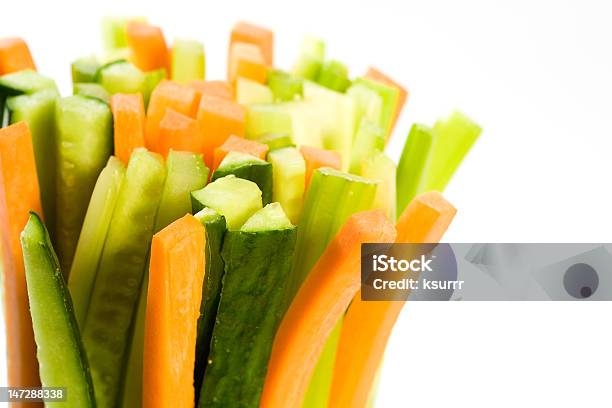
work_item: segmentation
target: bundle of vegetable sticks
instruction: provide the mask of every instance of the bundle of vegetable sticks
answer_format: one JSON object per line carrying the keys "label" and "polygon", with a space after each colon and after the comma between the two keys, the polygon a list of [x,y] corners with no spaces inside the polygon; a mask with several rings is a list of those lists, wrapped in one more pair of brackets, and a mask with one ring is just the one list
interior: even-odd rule
{"label": "bundle of vegetable sticks", "polygon": [[413,124],[397,165],[383,152],[409,94],[402,86],[374,67],[361,77],[351,78],[345,63],[327,58],[322,40],[305,38],[295,65],[288,72],[274,66],[274,35],[270,30],[248,23],[237,23],[230,34],[226,80],[205,80],[205,48],[196,40],[176,40],[169,48],[161,29],[140,18],[105,18],[103,25],[105,53],[81,58],[72,63],[73,96],[61,96],[54,80],[38,73],[27,43],[18,38],[0,39],[0,222],[9,386],[67,387],[66,407],[362,407],[368,404],[387,340],[404,302],[364,302],[360,296],[360,244],[366,242],[439,242],[456,211],[440,194],[481,132],[480,127],[458,111],[430,126]]}

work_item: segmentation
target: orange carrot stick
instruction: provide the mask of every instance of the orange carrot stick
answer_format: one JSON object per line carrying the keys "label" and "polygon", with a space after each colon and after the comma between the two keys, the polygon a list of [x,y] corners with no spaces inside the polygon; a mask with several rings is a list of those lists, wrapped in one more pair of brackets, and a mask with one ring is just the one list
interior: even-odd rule
{"label": "orange carrot stick", "polygon": [[268,145],[244,138],[231,135],[223,144],[215,149],[214,154],[214,162],[213,171],[215,170],[230,151],[235,151],[252,155],[265,161],[266,155],[269,149]]}
{"label": "orange carrot stick", "polygon": [[202,224],[191,215],[187,214],[155,235],[152,239],[145,326],[143,377],[143,405],[149,408],[161,407],[188,407],[194,405],[195,395],[193,381],[197,324],[200,308],[204,275],[205,232]]}
{"label": "orange carrot stick", "polygon": [[366,73],[365,77],[389,86],[396,88],[399,92],[397,104],[391,129],[393,129],[404,106],[408,96],[408,91],[402,86],[380,71],[373,67],[370,67]]}
{"label": "orange carrot stick", "polygon": [[274,35],[272,31],[268,29],[245,22],[239,22],[234,27],[231,33],[230,42],[230,50],[234,43],[241,42],[256,45],[261,51],[263,55],[265,63],[269,66],[273,66],[273,55]]}
{"label": "orange carrot stick", "polygon": [[260,405],[264,408],[300,407],[312,373],[329,334],[345,311],[360,286],[360,256],[361,244],[367,242],[392,242],[395,238],[395,228],[380,209],[353,214],[327,248],[301,287],[283,319],[274,341],[272,353]]}
{"label": "orange carrot stick", "polygon": [[247,78],[260,83],[265,84],[267,79],[267,75],[269,68],[261,51],[258,47],[252,44],[236,42],[231,46],[229,55],[228,68],[228,81],[233,85],[238,77]]}
{"label": "orange carrot stick", "polygon": [[[356,294],[345,316],[337,351],[329,403],[329,407],[365,407],[389,337],[393,327],[405,302],[399,301],[361,301],[361,293]],[[397,234],[396,242],[415,243],[437,243],[450,224],[456,212],[455,208],[436,192],[429,192],[415,198],[405,210],[397,223]]]}
{"label": "orange carrot stick", "polygon": [[0,40],[0,75],[2,75],[27,69],[36,70],[34,62],[27,44],[22,38],[5,38]]}
{"label": "orange carrot stick", "polygon": [[195,117],[198,109],[199,97],[197,92],[191,88],[173,81],[163,80],[152,92],[147,110],[147,114],[145,128],[145,141],[148,149],[154,151],[158,151],[159,125],[165,114],[168,108],[172,109],[184,115]]}
{"label": "orange carrot stick", "polygon": [[214,81],[194,80],[190,80],[186,85],[193,89],[199,94],[200,98],[203,95],[221,98],[221,99],[232,100],[234,99],[234,91],[232,87],[228,82],[224,81]]}
{"label": "orange carrot stick", "polygon": [[143,71],[150,71],[163,68],[166,69],[167,74],[170,75],[170,53],[165,40],[163,33],[160,28],[141,21],[133,20],[127,23],[126,33],[128,46],[132,53],[134,64]]}
{"label": "orange carrot stick", "polygon": [[196,120],[190,117],[177,112],[171,109],[167,109],[165,114],[159,126],[159,133],[158,148],[157,152],[166,157],[170,149],[182,151],[196,152],[202,152],[201,142],[198,133],[198,128]]}
{"label": "orange carrot stick", "polygon": [[111,101],[114,123],[114,141],[115,155],[127,165],[132,152],[136,148],[145,146],[144,134],[145,120],[144,104],[142,94],[119,94],[112,95]]}
{"label": "orange carrot stick", "polygon": [[245,108],[236,102],[214,97],[203,95],[201,99],[197,118],[199,126],[200,137],[204,146],[203,151],[207,166],[211,168],[214,161],[214,150],[225,142],[230,135],[234,135],[240,137],[244,137],[245,133]]}
{"label": "orange carrot stick", "polygon": [[40,386],[35,345],[29,308],[22,252],[20,244],[20,236],[29,216],[29,211],[41,212],[39,190],[30,131],[25,122],[20,122],[0,130],[0,230],[2,235],[4,296],[8,358],[8,386]]}
{"label": "orange carrot stick", "polygon": [[308,146],[301,146],[300,151],[304,159],[306,164],[305,183],[306,189],[308,188],[312,175],[316,169],[323,167],[330,167],[339,170],[341,169],[341,157],[339,153],[335,151],[316,148]]}

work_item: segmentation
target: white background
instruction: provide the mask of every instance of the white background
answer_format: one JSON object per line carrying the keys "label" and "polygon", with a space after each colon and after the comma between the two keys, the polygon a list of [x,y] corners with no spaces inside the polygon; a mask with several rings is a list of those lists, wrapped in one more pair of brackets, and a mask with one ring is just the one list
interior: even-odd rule
{"label": "white background", "polygon": [[[445,193],[460,211],[445,239],[452,242],[611,242],[612,114],[612,31],[610,6],[603,1],[396,1],[348,2],[330,1],[177,1],[83,1],[19,1],[5,2],[0,13],[0,36],[22,35],[30,44],[40,71],[57,78],[64,92],[69,92],[69,61],[100,48],[99,19],[105,14],[144,15],[164,28],[168,40],[178,36],[201,39],[206,45],[208,79],[223,78],[229,30],[240,18],[266,25],[276,32],[276,65],[288,68],[296,56],[301,37],[311,32],[328,40],[328,55],[349,63],[352,76],[361,74],[372,63],[408,87],[411,93],[389,151],[396,159],[412,121],[428,123],[458,107],[480,123],[485,131]],[[377,404],[383,407],[611,407],[609,375],[612,364],[610,318],[611,304],[515,303],[474,303],[408,304],[389,343]]]}

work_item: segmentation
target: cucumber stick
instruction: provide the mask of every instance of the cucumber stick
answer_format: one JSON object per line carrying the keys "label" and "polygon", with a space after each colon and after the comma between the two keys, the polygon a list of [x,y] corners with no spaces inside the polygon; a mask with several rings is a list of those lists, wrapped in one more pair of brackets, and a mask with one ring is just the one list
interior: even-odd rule
{"label": "cucumber stick", "polygon": [[384,150],[385,144],[385,133],[379,125],[365,118],[361,122],[355,137],[352,149],[350,160],[349,171],[354,174],[361,174],[362,163],[373,155]]}
{"label": "cucumber stick", "polygon": [[246,106],[246,122],[245,127],[246,137],[254,140],[258,140],[259,136],[269,133],[283,133],[292,134],[292,120],[290,115],[283,104],[261,103]]}
{"label": "cucumber stick", "polygon": [[[182,152],[170,150],[166,162],[166,177],[156,218],[154,232],[157,233],[174,221],[186,214],[191,212],[191,203],[190,196],[191,192],[203,188],[208,178],[209,169],[204,164],[202,155],[189,152]],[[125,376],[122,407],[142,406],[142,382],[144,331],[148,286],[148,267],[146,267],[140,292],[133,332]]]}
{"label": "cucumber stick", "polygon": [[131,334],[135,312],[146,263],[146,259],[152,238],[156,215],[164,184],[165,170],[162,158],[143,149],[137,149],[131,156],[112,217],[99,265],[83,332],[83,340],[90,364],[98,407],[113,407],[117,405],[123,378],[123,369]]}
{"label": "cucumber stick", "polygon": [[136,93],[143,92],[146,80],[145,74],[131,63],[126,61],[116,61],[100,67],[95,76],[97,82],[111,94],[120,93]]}
{"label": "cucumber stick", "polygon": [[73,83],[73,94],[92,98],[97,99],[105,103],[110,104],[110,95],[108,91],[101,85],[96,83]]}
{"label": "cucumber stick", "polygon": [[172,79],[181,83],[185,83],[191,80],[204,80],[205,76],[205,57],[204,46],[199,41],[180,39],[175,40],[172,48],[171,67]]}
{"label": "cucumber stick", "polygon": [[217,212],[209,208],[204,208],[194,216],[204,225],[206,233],[205,270],[200,316],[197,325],[196,354],[194,378],[194,383],[196,394],[196,401],[198,400],[210,350],[210,343],[221,294],[221,284],[224,272],[224,263],[220,253],[226,228],[225,218]]}
{"label": "cucumber stick", "polygon": [[252,181],[257,184],[262,193],[263,206],[271,202],[272,198],[273,183],[272,176],[272,164],[251,155],[234,151],[230,151],[212,175],[212,181],[219,179],[228,175],[234,175],[240,178]]}
{"label": "cucumber stick", "polygon": [[225,235],[222,252],[225,268],[221,298],[212,337],[211,348],[199,402],[199,407],[258,407],[275,334],[284,312],[285,293],[293,259],[296,236],[296,229],[284,215],[279,203],[272,203],[253,215],[239,231],[228,231]]}
{"label": "cucumber stick", "polygon": [[275,100],[271,89],[267,86],[246,78],[238,77],[236,81],[236,98],[237,102],[243,105],[262,104],[272,103]]}
{"label": "cucumber stick", "polygon": [[0,78],[0,95],[11,96],[26,94],[31,94],[42,90],[51,89],[58,90],[55,81],[32,70],[24,70],[5,75]]}
{"label": "cucumber stick", "polygon": [[297,224],[301,213],[303,198],[305,187],[305,177],[306,165],[303,157],[297,148],[291,147],[287,147],[271,151],[268,155],[268,161],[272,164],[273,174],[273,201],[280,203],[292,223]]}
{"label": "cucumber stick", "polygon": [[388,156],[381,152],[378,152],[363,163],[361,171],[361,176],[371,179],[380,181],[377,189],[374,201],[373,208],[379,209],[383,210],[390,220],[396,220],[397,209],[396,204],[396,165]]}
{"label": "cucumber stick", "polygon": [[46,406],[76,407],[95,407],[92,381],[75,317],[73,313],[71,300],[47,231],[38,216],[32,212],[21,236],[21,243],[24,257],[25,273],[33,328],[37,349],[37,357],[40,364],[40,376],[43,387],[67,387],[67,401],[53,404],[47,402]]}
{"label": "cucumber stick", "polygon": [[262,194],[260,189],[254,182],[236,177],[233,175],[229,175],[212,182],[202,189],[197,191],[192,192],[192,209],[195,214],[206,207],[213,209],[225,217],[228,229],[233,230],[238,230],[251,215],[262,208]]}
{"label": "cucumber stick", "polygon": [[268,145],[270,151],[286,147],[295,147],[295,144],[291,136],[288,134],[267,133],[258,137],[257,141],[264,144]]}
{"label": "cucumber stick", "polygon": [[95,82],[95,75],[100,67],[100,63],[96,57],[92,55],[80,58],[74,61],[71,65],[71,70],[72,80],[73,84],[80,83],[90,83]]}
{"label": "cucumber stick", "polygon": [[47,227],[53,239],[55,234],[56,176],[55,111],[55,105],[59,95],[56,89],[50,88],[31,94],[26,94],[8,98],[7,105],[10,123],[25,121],[28,125],[31,133],[43,211]]}
{"label": "cucumber stick", "polygon": [[112,156],[98,178],[92,194],[79,238],[68,282],[68,286],[72,296],[75,314],[79,327],[84,327],[86,316],[99,262],[103,247],[125,173],[125,167],[119,159]]}

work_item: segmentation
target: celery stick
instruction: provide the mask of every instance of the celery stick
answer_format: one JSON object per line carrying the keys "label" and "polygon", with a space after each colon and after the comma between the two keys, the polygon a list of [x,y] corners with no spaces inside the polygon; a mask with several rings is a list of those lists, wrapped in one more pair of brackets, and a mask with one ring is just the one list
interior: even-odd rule
{"label": "celery stick", "polygon": [[268,73],[268,85],[274,95],[274,99],[277,101],[291,101],[302,96],[303,92],[303,80],[293,76],[283,71],[277,70],[273,70]]}
{"label": "celery stick", "polygon": [[382,100],[381,123],[381,127],[385,130],[387,134],[390,133],[399,99],[399,90],[397,89],[367,78],[357,78],[354,82],[354,84],[360,84],[376,92],[380,96]]}
{"label": "celery stick", "polygon": [[268,145],[270,151],[287,147],[294,147],[295,143],[289,134],[277,133],[267,133],[257,138],[258,142]]}
{"label": "celery stick", "polygon": [[317,77],[317,83],[330,89],[339,92],[345,92],[351,84],[351,82],[348,76],[348,68],[342,62],[335,60],[331,60],[324,63],[321,68]]}
{"label": "celery stick", "polygon": [[273,94],[269,87],[247,78],[239,77],[236,82],[236,98],[237,102],[244,105],[273,103],[274,98]]}
{"label": "celery stick", "polygon": [[377,92],[361,83],[352,84],[346,92],[355,102],[355,112],[356,126],[364,117],[383,128],[382,117],[383,101],[381,97]]}
{"label": "celery stick", "polygon": [[397,215],[401,214],[405,208],[417,194],[426,170],[427,163],[430,158],[431,147],[434,137],[432,129],[424,125],[414,124],[411,129],[402,152],[397,169]]}
{"label": "celery stick", "polygon": [[350,160],[349,171],[354,174],[360,174],[363,162],[371,157],[378,152],[383,152],[385,145],[385,134],[382,128],[377,124],[365,118],[362,121],[356,134],[352,149]]}
{"label": "celery stick", "polygon": [[316,80],[322,66],[325,54],[325,44],[322,40],[312,37],[305,37],[302,43],[300,55],[293,68],[292,73],[295,77],[312,80]]}
{"label": "celery stick", "polygon": [[478,138],[482,129],[478,125],[465,115],[459,112],[455,112],[445,119],[437,121],[433,128],[436,136],[431,148],[431,156],[423,182],[419,188],[420,192],[434,190],[443,191],[447,184],[467,153]]}
{"label": "celery stick", "polygon": [[373,208],[379,209],[383,210],[390,220],[396,220],[396,165],[388,156],[381,152],[379,152],[363,162],[361,174],[364,177],[379,181],[379,183],[374,200]]}
{"label": "celery stick", "polygon": [[298,149],[291,147],[287,147],[271,151],[268,155],[268,161],[272,164],[273,178],[273,201],[280,203],[286,214],[293,224],[297,224],[301,213],[305,184],[305,162]]}
{"label": "celery stick", "polygon": [[205,56],[204,47],[202,43],[193,40],[177,39],[173,45],[172,52],[171,67],[172,79],[181,83],[185,83],[190,80],[204,80],[205,76]]}
{"label": "celery stick", "polygon": [[283,106],[279,104],[254,104],[247,107],[246,122],[246,137],[255,140],[261,135],[268,133],[291,133],[291,117]]}
{"label": "celery stick", "polygon": [[83,328],[101,254],[118,196],[125,173],[125,168],[121,161],[112,156],[98,178],[92,194],[79,238],[68,282],[68,287],[72,296],[75,314],[79,327]]}

